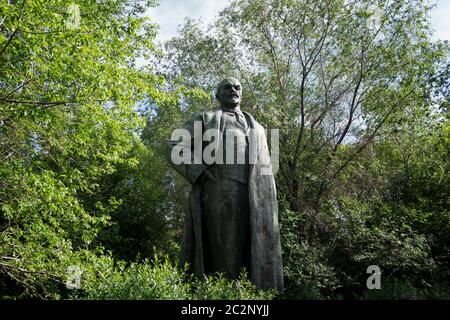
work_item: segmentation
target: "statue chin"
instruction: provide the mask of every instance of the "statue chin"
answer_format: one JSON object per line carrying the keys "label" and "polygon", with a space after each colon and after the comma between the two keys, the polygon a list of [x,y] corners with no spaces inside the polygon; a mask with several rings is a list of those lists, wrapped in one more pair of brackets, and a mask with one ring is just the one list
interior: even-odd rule
{"label": "statue chin", "polygon": [[228,100],[225,106],[228,108],[233,108],[237,107],[240,103],[240,99],[237,99],[236,98]]}

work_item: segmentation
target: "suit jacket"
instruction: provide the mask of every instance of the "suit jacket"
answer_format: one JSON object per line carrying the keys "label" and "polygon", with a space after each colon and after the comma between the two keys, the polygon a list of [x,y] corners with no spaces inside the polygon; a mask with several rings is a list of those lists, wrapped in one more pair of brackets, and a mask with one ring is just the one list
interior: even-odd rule
{"label": "suit jacket", "polygon": [[[249,192],[251,255],[250,278],[258,289],[264,289],[275,288],[281,291],[284,287],[283,281],[282,258],[278,218],[278,207],[275,182],[271,169],[270,157],[264,128],[248,113],[243,112],[249,125],[249,154],[255,156],[250,166],[248,186]],[[189,197],[189,204],[184,223],[182,247],[182,263],[188,262],[191,269],[195,274],[200,276],[204,275],[202,225],[202,209],[200,203],[202,189],[198,177],[210,166],[204,163],[194,164],[193,159],[194,155],[192,152],[192,162],[188,163],[176,164],[171,163],[175,170],[188,180],[193,185]],[[195,141],[201,144],[202,150],[212,142],[212,149],[219,150],[223,131],[222,113],[220,109],[212,112],[196,112],[183,128],[191,132],[191,141],[170,141],[170,148],[173,149],[176,145],[187,147],[189,143],[192,151],[194,147],[194,126],[197,121],[197,128],[201,127],[202,132],[214,133],[219,138],[207,143],[199,140]]]}

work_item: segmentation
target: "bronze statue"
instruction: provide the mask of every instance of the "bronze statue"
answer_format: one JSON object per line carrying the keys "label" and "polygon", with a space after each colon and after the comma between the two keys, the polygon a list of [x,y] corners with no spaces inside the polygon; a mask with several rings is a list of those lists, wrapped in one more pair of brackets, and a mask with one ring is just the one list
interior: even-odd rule
{"label": "bronze statue", "polygon": [[[181,142],[173,134],[170,142],[173,167],[193,185],[189,198],[189,209],[185,217],[182,248],[182,262],[188,262],[193,272],[198,275],[222,272],[230,278],[237,278],[244,267],[249,272],[252,282],[259,288],[265,289],[270,288],[283,289],[283,277],[275,181],[271,168],[266,136],[263,127],[248,113],[241,111],[242,86],[237,79],[227,78],[218,85],[216,97],[220,103],[220,109],[212,112],[196,112],[183,128],[186,136]],[[174,161],[175,156],[183,156],[182,161]]]}

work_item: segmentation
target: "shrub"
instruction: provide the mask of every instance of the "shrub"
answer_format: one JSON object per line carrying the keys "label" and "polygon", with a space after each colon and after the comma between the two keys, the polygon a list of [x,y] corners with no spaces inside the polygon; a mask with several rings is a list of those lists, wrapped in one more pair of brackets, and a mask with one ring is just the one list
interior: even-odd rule
{"label": "shrub", "polygon": [[362,299],[373,300],[419,300],[436,299],[440,300],[445,299],[450,300],[450,286],[445,283],[439,283],[431,284],[422,282],[422,285],[414,284],[412,281],[399,278],[393,278],[382,281],[381,290],[368,290],[362,295]]}
{"label": "shrub", "polygon": [[280,206],[281,242],[283,253],[283,265],[285,284],[286,289],[283,295],[285,298],[304,299],[324,299],[329,292],[335,289],[338,285],[336,276],[332,267],[326,263],[325,250],[325,246],[312,246],[304,239],[299,231],[301,225],[304,223],[302,215],[296,212],[289,210],[285,202],[281,201]]}
{"label": "shrub", "polygon": [[123,300],[136,300],[159,299],[163,300],[216,299],[270,299],[275,296],[275,292],[258,290],[248,279],[246,273],[243,272],[239,280],[230,280],[225,278],[220,274],[209,276],[204,279],[198,279],[186,273],[187,268],[181,268],[176,264],[172,264],[167,257],[163,259],[155,258],[152,262],[145,260],[139,263],[135,262],[128,265],[122,261],[114,263],[113,259],[104,256],[97,261],[96,268],[85,270],[82,277],[82,290],[71,295],[72,299],[112,300],[116,299]]}

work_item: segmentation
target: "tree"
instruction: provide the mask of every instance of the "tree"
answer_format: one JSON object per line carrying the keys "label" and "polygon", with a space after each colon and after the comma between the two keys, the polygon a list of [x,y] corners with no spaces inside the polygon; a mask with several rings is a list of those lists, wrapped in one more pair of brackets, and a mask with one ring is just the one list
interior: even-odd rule
{"label": "tree", "polygon": [[0,121],[1,125],[0,134],[0,289],[2,296],[25,295],[45,297],[58,296],[66,278],[66,268],[70,265],[80,265],[96,252],[94,241],[100,229],[108,224],[109,215],[121,202],[113,193],[97,200],[96,195],[105,187],[99,184],[119,166],[134,167],[137,160],[127,155],[136,142],[136,130],[144,124],[134,109],[137,103],[146,98],[163,98],[157,89],[162,81],[148,68],[138,66],[137,58],[147,57],[155,51],[152,41],[156,33],[154,25],[142,15],[146,6],[144,1],[107,0],[103,1],[77,1],[75,6],[71,1],[59,0],[51,1],[20,0],[16,1],[0,1]]}
{"label": "tree", "polygon": [[[337,287],[333,271],[344,275],[337,281],[347,289],[359,282],[353,258],[349,258],[340,269],[340,262],[332,252],[336,239],[350,235],[350,240],[343,245],[347,251],[357,242],[356,233],[364,239],[361,243],[367,243],[377,238],[374,227],[380,228],[395,252],[414,253],[408,244],[427,238],[415,228],[411,237],[402,241],[401,232],[394,231],[396,224],[371,224],[363,218],[365,214],[375,217],[387,199],[377,203],[371,201],[390,181],[388,172],[370,175],[365,165],[376,166],[378,161],[386,161],[378,143],[394,138],[399,130],[407,130],[407,124],[425,125],[436,122],[429,117],[444,100],[433,93],[448,84],[445,68],[449,44],[430,41],[430,26],[427,14],[430,7],[422,1],[333,1],[252,0],[233,2],[221,12],[218,20],[206,29],[192,21],[187,21],[180,29],[180,36],[167,42],[161,70],[173,84],[180,80],[188,87],[198,87],[210,93],[225,73],[240,78],[244,87],[243,107],[256,116],[266,127],[280,129],[280,170],[277,176],[277,186],[280,196],[287,205],[281,218],[282,225],[295,220],[296,229],[284,226],[285,251],[297,256],[289,256],[286,260],[299,261],[306,256],[308,261],[317,265],[305,270],[315,270],[326,275],[331,291]],[[362,230],[349,232],[346,226],[353,213],[359,216]],[[429,258],[429,243],[426,239],[415,255],[426,268],[423,259]],[[291,281],[300,287],[305,276],[300,269],[289,266],[294,272],[289,275]],[[212,107],[185,98],[182,110]],[[318,247],[316,256],[303,254],[311,247]],[[399,265],[399,260],[392,259],[389,267],[393,272]],[[382,260],[380,251],[371,251],[374,258]],[[407,147],[413,147],[412,140],[406,140]],[[348,257],[356,256],[357,252],[350,252]],[[296,248],[286,248],[287,242]],[[410,266],[418,262],[412,258]],[[320,277],[309,274],[309,279]]]}

